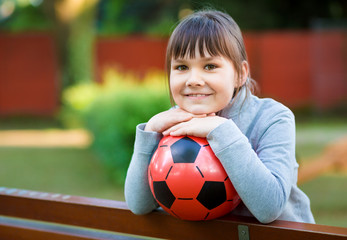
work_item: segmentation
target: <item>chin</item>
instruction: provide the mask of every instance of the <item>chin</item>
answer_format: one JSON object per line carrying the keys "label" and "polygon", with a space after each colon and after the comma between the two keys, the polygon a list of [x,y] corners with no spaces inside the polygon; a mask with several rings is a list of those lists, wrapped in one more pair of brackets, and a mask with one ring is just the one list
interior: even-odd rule
{"label": "chin", "polygon": [[198,107],[200,108],[190,108],[184,109],[187,111],[193,114],[199,115],[203,114],[207,114],[214,113],[214,111],[209,111],[209,109]]}

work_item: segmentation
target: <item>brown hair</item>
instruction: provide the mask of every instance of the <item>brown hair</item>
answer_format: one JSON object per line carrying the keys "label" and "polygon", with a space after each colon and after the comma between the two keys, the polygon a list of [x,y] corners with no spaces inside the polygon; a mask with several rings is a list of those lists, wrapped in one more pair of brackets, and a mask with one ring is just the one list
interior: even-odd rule
{"label": "brown hair", "polygon": [[[191,58],[195,58],[195,52],[196,46],[199,51],[201,57],[205,57],[205,50],[212,56],[222,56],[227,58],[232,61],[238,77],[242,76],[242,62],[244,61],[248,62],[247,56],[241,31],[237,24],[228,14],[214,10],[203,10],[191,14],[180,22],[173,32],[168,43],[166,55],[166,69],[168,76],[168,81],[170,81],[171,63],[171,59],[183,58],[187,57]],[[252,93],[254,88],[254,82],[248,75],[247,77],[246,84],[235,90],[234,97],[242,87],[247,87]],[[172,103],[174,102],[170,93]]]}

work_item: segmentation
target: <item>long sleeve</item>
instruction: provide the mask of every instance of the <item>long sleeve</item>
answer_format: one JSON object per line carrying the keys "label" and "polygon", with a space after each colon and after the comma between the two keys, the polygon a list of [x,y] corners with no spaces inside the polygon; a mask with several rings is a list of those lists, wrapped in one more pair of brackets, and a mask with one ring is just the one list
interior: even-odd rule
{"label": "long sleeve", "polygon": [[260,222],[267,223],[272,221],[278,218],[283,210],[289,197],[293,180],[295,148],[295,129],[293,116],[287,111],[271,117],[271,122],[267,122],[265,126],[261,126],[256,130],[258,139],[253,149],[249,140],[241,131],[231,119],[211,132],[208,138],[211,147],[221,162],[234,186],[241,198],[243,202],[249,210]]}
{"label": "long sleeve", "polygon": [[144,214],[148,213],[159,207],[151,192],[148,181],[148,166],[150,162],[151,157],[154,150],[157,146],[162,136],[163,135],[153,132],[144,132],[143,130],[146,124],[141,124],[136,127],[136,135],[133,154],[128,170],[126,178],[124,192],[125,190],[125,196],[126,202],[129,208],[133,213],[138,214]]}

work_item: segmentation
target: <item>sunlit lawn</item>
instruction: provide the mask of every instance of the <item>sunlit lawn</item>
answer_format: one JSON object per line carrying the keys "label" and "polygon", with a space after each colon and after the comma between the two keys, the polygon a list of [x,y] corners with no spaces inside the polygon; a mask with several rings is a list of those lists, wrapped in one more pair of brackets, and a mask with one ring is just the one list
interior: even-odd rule
{"label": "sunlit lawn", "polygon": [[[300,187],[309,197],[311,201],[311,206],[316,222],[320,224],[347,227],[347,172],[342,173],[331,173],[325,174],[311,181],[304,183]],[[313,161],[315,156],[320,155],[326,145],[342,137],[347,135],[347,122],[343,119],[330,121],[326,120],[317,120],[304,123],[297,123],[297,154],[299,162],[308,161]]]}
{"label": "sunlit lawn", "polygon": [[301,122],[297,122],[296,131],[297,129],[296,140],[296,153],[299,161],[302,160],[308,160],[313,157],[318,156],[323,150],[326,145],[342,137],[347,135],[347,122],[345,118],[331,120],[325,119],[320,120],[316,119],[309,121]]}
{"label": "sunlit lawn", "polygon": [[0,186],[48,192],[53,192],[74,195],[78,195],[91,197],[106,198],[118,200],[124,200],[122,187],[112,184],[109,180],[100,162],[90,149],[64,148],[22,148],[2,147],[0,150]]}
{"label": "sunlit lawn", "polygon": [[[124,201],[123,188],[110,182],[99,160],[90,149],[66,148],[30,148],[0,147],[0,186],[23,189],[50,192],[56,192],[66,194],[120,200]],[[311,206],[317,223],[330,225],[347,227],[347,173],[329,173],[301,185],[300,188],[311,198]],[[342,136],[347,134],[347,124],[343,121],[313,121],[315,122],[297,123],[297,154],[299,161],[304,161],[320,154],[326,144],[337,139]],[[0,128],[9,129],[15,127],[2,124]],[[49,127],[49,124],[44,123],[45,127]]]}
{"label": "sunlit lawn", "polygon": [[311,206],[315,219],[318,224],[338,226],[347,227],[347,186],[346,188],[347,180],[347,174],[326,174],[304,184],[299,187],[311,198]]}

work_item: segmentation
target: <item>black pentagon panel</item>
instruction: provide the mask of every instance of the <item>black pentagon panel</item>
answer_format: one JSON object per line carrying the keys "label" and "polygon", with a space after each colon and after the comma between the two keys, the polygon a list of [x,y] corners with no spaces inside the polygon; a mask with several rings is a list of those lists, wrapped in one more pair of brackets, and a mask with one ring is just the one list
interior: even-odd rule
{"label": "black pentagon panel", "polygon": [[201,147],[197,142],[188,137],[184,137],[179,140],[173,144],[171,146],[171,152],[174,163],[194,163],[199,152]]}
{"label": "black pentagon panel", "polygon": [[170,208],[175,200],[176,199],[175,197],[170,190],[165,181],[153,181],[153,187],[154,193],[156,198],[161,204],[170,209]]}
{"label": "black pentagon panel", "polygon": [[206,181],[203,186],[197,198],[198,201],[204,206],[208,209],[211,210],[220,205],[226,201],[226,191],[225,187],[224,182],[209,181]]}

